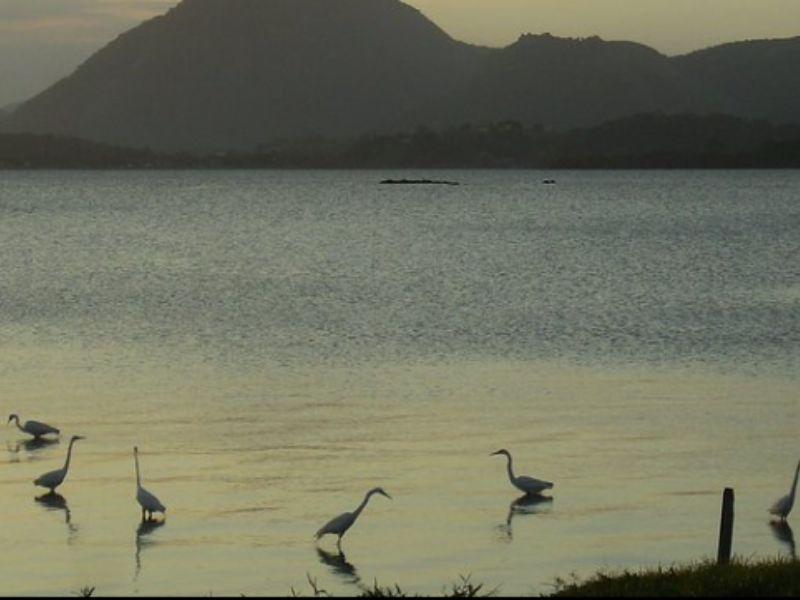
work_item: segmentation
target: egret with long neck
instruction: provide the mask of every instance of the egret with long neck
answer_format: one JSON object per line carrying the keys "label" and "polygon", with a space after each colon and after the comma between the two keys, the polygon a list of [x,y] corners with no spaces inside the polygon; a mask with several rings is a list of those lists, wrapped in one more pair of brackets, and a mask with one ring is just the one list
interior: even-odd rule
{"label": "egret with long neck", "polygon": [[318,539],[327,534],[335,534],[338,536],[337,543],[337,547],[341,553],[341,541],[342,537],[353,524],[366,506],[372,495],[379,494],[391,499],[391,497],[379,486],[368,491],[359,506],[353,512],[346,512],[334,518],[327,523],[316,532],[315,537]]}
{"label": "egret with long neck", "polygon": [[138,447],[134,446],[134,452],[137,492],[136,498],[142,509],[142,522],[152,520],[154,512],[158,512],[165,513],[166,509],[156,496],[142,487],[141,482],[138,454]]}
{"label": "egret with long neck", "polygon": [[73,447],[74,443],[78,440],[86,439],[82,436],[74,435],[70,440],[66,460],[64,465],[61,469],[57,469],[46,473],[34,480],[34,484],[38,486],[44,487],[49,489],[50,493],[54,493],[56,488],[63,482],[67,475],[70,464]]}
{"label": "egret with long neck", "polygon": [[794,478],[789,493],[778,500],[777,500],[769,510],[770,513],[774,515],[779,516],[781,521],[784,521],[792,509],[794,504],[798,482],[798,476],[800,476],[800,461],[799,461],[795,471]]}
{"label": "egret with long neck", "polygon": [[523,475],[519,476],[515,476],[513,469],[513,459],[510,453],[505,448],[489,454],[492,455],[505,455],[507,459],[507,471],[510,482],[517,488],[527,494],[540,494],[541,492],[554,486],[552,482],[546,481]]}

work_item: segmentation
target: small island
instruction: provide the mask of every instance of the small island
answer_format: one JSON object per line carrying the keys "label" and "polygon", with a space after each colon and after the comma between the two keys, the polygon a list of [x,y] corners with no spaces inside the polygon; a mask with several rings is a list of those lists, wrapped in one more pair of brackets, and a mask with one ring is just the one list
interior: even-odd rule
{"label": "small island", "polygon": [[460,185],[459,182],[446,180],[418,179],[404,179],[385,179],[379,182],[382,184],[423,184],[446,185]]}

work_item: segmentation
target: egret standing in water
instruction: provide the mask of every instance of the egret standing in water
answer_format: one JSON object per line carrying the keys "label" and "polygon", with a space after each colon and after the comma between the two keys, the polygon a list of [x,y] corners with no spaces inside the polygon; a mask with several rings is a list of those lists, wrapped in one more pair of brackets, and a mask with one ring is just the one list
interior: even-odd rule
{"label": "egret standing in water", "polygon": [[56,488],[63,482],[67,474],[69,468],[74,441],[85,439],[83,436],[74,435],[70,440],[66,460],[63,468],[54,470],[44,474],[33,481],[35,485],[50,489],[50,493],[54,493]]}
{"label": "egret standing in water", "polygon": [[166,509],[157,497],[142,487],[141,482],[138,455],[138,447],[134,446],[134,453],[136,473],[137,493],[136,498],[142,509],[142,521],[152,520],[154,512],[158,512],[165,513]]}
{"label": "egret standing in water", "polygon": [[391,499],[391,497],[379,486],[368,491],[360,505],[352,512],[346,512],[332,519],[317,531],[315,535],[316,540],[327,534],[334,534],[338,536],[337,543],[337,547],[341,553],[341,541],[342,537],[354,523],[367,504],[370,498],[374,494],[379,494]]}
{"label": "egret standing in water", "polygon": [[798,475],[800,475],[800,462],[798,462],[792,484],[789,493],[778,500],[777,500],[769,510],[770,513],[774,515],[779,516],[781,521],[784,521],[792,509],[794,504],[796,491],[798,482]]}
{"label": "egret standing in water", "polygon": [[552,488],[554,483],[526,476],[515,476],[513,472],[512,463],[513,460],[511,455],[506,449],[501,449],[489,455],[505,455],[507,458],[507,468],[509,479],[514,486],[526,494],[531,495],[539,494],[544,490]]}
{"label": "egret standing in water", "polygon": [[31,435],[36,439],[47,434],[59,434],[60,430],[47,424],[33,420],[29,420],[21,425],[18,415],[14,414],[9,415],[8,423],[15,421],[17,427],[22,431]]}

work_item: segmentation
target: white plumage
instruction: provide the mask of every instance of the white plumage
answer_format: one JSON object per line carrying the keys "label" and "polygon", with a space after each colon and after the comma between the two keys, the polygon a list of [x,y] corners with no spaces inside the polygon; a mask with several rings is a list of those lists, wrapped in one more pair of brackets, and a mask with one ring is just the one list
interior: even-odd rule
{"label": "white plumage", "polygon": [[512,464],[513,460],[511,455],[505,448],[489,454],[492,455],[505,455],[507,458],[507,470],[510,482],[517,488],[527,494],[539,494],[544,490],[552,488],[554,484],[548,481],[542,480],[527,476],[514,476]]}
{"label": "white plumage", "polygon": [[38,421],[32,420],[27,420],[24,424],[20,424],[19,416],[15,414],[11,414],[9,417],[8,422],[15,421],[18,429],[33,436],[38,439],[42,436],[49,434],[58,434],[60,433],[59,429]]}
{"label": "white plumage", "polygon": [[770,513],[774,515],[779,516],[781,520],[785,520],[792,509],[794,504],[798,480],[798,475],[800,475],[800,462],[798,462],[792,484],[789,493],[775,502],[769,510]]}
{"label": "white plumage", "polygon": [[45,473],[33,481],[35,485],[48,488],[52,494],[58,486],[63,482],[66,477],[69,468],[74,441],[85,439],[83,436],[74,435],[71,439],[69,445],[66,459],[64,467]]}
{"label": "white plumage", "polygon": [[166,509],[154,494],[142,487],[140,473],[138,455],[138,447],[134,446],[134,453],[136,473],[137,491],[136,498],[142,509],[142,521],[152,519],[154,512],[166,513]]}
{"label": "white plumage", "polygon": [[318,539],[324,535],[329,534],[334,534],[338,536],[337,542],[337,546],[341,552],[340,542],[342,537],[354,523],[367,504],[370,498],[374,494],[379,494],[391,499],[391,497],[379,486],[368,491],[360,505],[352,512],[345,512],[332,519],[324,525],[316,532],[315,537]]}

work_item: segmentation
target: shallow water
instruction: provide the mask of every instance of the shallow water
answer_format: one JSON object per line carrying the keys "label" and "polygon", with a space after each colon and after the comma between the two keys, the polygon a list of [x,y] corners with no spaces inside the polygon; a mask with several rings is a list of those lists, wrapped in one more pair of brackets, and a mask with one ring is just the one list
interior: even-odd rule
{"label": "shallow water", "polygon": [[[88,585],[101,594],[311,594],[307,576],[335,595],[357,592],[357,583],[398,584],[409,592],[436,594],[465,575],[504,594],[545,593],[556,578],[608,568],[651,566],[715,556],[722,488],[736,489],[735,552],[747,557],[792,553],[789,531],[772,529],[765,508],[787,491],[800,451],[797,441],[800,343],[800,172],[789,171],[731,172],[558,172],[556,186],[540,184],[552,172],[447,172],[460,186],[378,186],[385,172],[225,172],[5,172],[0,185],[0,366],[6,411],[61,427],[60,442],[33,449],[13,426],[6,427],[0,479],[6,558],[0,568],[6,594],[68,595]],[[518,495],[505,476],[504,458],[488,454],[502,446],[513,452],[517,472],[555,481],[551,502],[509,508]],[[394,498],[374,497],[343,542],[344,560],[329,536],[316,545],[311,535],[329,518],[356,505],[377,484]],[[139,445],[144,484],[168,506],[165,525],[142,530],[136,497],[132,445]],[[43,503],[32,479],[63,464],[69,436],[82,433],[59,502]]]}

